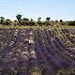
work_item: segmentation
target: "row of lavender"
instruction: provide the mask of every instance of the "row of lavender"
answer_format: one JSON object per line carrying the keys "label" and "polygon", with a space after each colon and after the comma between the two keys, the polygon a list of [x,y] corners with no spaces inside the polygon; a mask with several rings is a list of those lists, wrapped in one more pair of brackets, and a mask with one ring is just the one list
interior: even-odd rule
{"label": "row of lavender", "polygon": [[30,29],[14,29],[10,28],[12,29],[0,29],[0,75],[29,75],[29,70],[30,70],[29,66],[31,66],[30,62],[30,58],[31,56],[30,55],[32,51],[29,53],[29,49],[30,47],[28,46],[31,46],[31,43],[29,43],[30,37],[33,35],[29,33],[33,32],[32,31],[32,29],[28,30]]}
{"label": "row of lavender", "polygon": [[[39,43],[36,46],[38,45],[44,55],[44,58],[47,58],[45,60],[47,60],[48,63],[48,62],[51,68],[51,70],[49,70],[49,73],[50,71],[53,70],[50,74],[53,75],[53,74],[51,74],[51,73],[53,73],[53,71],[55,71],[55,73],[58,72],[58,71],[63,70],[68,73],[67,71],[67,69],[70,69],[71,68],[72,69],[72,68],[75,68],[75,51],[74,52],[68,48],[67,46],[65,46],[57,36],[57,33],[60,34],[57,32],[58,30],[56,29],[51,31],[52,30],[44,29],[44,30],[40,30],[40,29],[38,29],[36,30],[36,34],[34,38],[37,38],[37,39],[35,39],[35,42]],[[75,47],[75,45],[74,46]],[[53,32],[52,32],[53,31]],[[62,32],[63,33],[63,32]],[[67,38],[67,37],[66,37]],[[36,50],[36,49],[35,49]],[[41,54],[42,55],[42,54]],[[43,61],[42,61],[43,62]],[[46,72],[47,73],[47,72]],[[45,74],[45,73],[44,74]]]}
{"label": "row of lavender", "polygon": [[9,29],[0,29],[0,75],[59,75],[63,73],[65,75],[70,75],[68,74],[72,75],[74,73],[75,69],[75,49],[74,51],[75,47],[75,29],[63,29],[59,30],[55,29],[46,29],[46,28],[42,30],[38,28],[39,29],[31,29],[33,28],[27,29],[19,29],[11,28]]}

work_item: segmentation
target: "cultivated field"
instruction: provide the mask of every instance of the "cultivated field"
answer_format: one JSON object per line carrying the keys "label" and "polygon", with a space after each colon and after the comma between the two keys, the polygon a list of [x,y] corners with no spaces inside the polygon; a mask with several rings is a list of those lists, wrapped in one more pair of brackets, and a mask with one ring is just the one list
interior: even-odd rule
{"label": "cultivated field", "polygon": [[28,26],[20,25],[22,26],[16,25],[17,26],[12,25],[8,26],[10,25],[6,25],[4,26],[0,24],[0,28],[9,28],[7,29],[12,28],[20,28],[21,29],[26,28],[30,29],[31,28],[35,29],[38,28],[42,29],[40,28],[46,28],[55,29],[53,28],[62,29],[75,29],[75,26],[62,25],[59,25],[59,27],[55,26],[57,25],[49,26],[51,25],[45,26],[46,25],[41,26],[37,25],[38,26]]}
{"label": "cultivated field", "polygon": [[30,26],[12,26],[1,26],[0,24],[0,75],[75,75],[75,27],[73,26],[61,26],[56,28],[56,26],[50,27],[52,26]]}

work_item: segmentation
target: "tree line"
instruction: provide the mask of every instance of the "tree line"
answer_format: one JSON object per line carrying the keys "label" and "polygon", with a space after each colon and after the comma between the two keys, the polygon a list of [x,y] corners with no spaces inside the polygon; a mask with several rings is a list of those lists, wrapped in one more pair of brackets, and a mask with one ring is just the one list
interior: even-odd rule
{"label": "tree line", "polygon": [[[18,14],[16,17],[17,20],[13,21],[15,22],[15,25],[28,25],[32,26],[35,25],[35,26],[37,25],[35,24],[43,25],[41,24],[46,25],[51,24],[49,22],[51,18],[49,17],[47,17],[45,22],[41,22],[41,17],[38,17],[37,20],[38,20],[37,23],[35,23],[33,19],[31,17],[30,21],[28,18],[23,18],[22,20],[22,16],[24,15]],[[6,21],[4,17],[0,17],[0,24],[5,25],[10,25],[12,21],[10,19],[6,19]]]}
{"label": "tree line", "polygon": [[[23,18],[22,20],[22,16],[24,15],[19,14],[17,16],[16,14],[16,19],[18,19],[14,21],[14,25],[20,25],[18,26],[23,25],[27,26],[25,25],[33,26],[37,26],[37,24],[40,26],[45,25],[46,26],[51,25],[52,26],[50,22],[51,17],[46,17],[46,20],[42,22],[41,19],[41,17],[39,17],[37,18],[38,22],[37,20],[36,24],[32,18],[30,20],[27,18]],[[1,18],[0,16],[0,24],[5,25],[11,25],[12,21],[9,19],[4,20],[6,19],[2,16]],[[68,24],[71,25],[75,26],[75,21],[69,21]],[[61,24],[64,25],[64,21],[63,23],[62,19],[60,19]],[[55,21],[58,22],[58,20]]]}

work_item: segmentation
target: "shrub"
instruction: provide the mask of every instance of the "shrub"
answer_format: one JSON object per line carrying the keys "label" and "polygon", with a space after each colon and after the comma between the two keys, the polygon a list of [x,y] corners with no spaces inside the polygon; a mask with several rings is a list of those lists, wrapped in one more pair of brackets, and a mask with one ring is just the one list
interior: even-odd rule
{"label": "shrub", "polygon": [[55,20],[55,22],[58,22],[58,20]]}
{"label": "shrub", "polygon": [[45,25],[45,22],[42,22],[42,25]]}
{"label": "shrub", "polygon": [[50,19],[50,17],[48,17],[47,16],[46,21],[49,21]]}
{"label": "shrub", "polygon": [[60,19],[60,22],[62,22],[62,19]]}
{"label": "shrub", "polygon": [[5,25],[11,25],[11,20],[10,19],[6,19],[3,23]]}
{"label": "shrub", "polygon": [[30,21],[33,21],[32,17]]}
{"label": "shrub", "polygon": [[70,21],[67,23],[71,26],[75,26],[75,21]]}
{"label": "shrub", "polygon": [[42,20],[41,19],[41,17],[38,17],[38,21]]}
{"label": "shrub", "polygon": [[4,20],[4,17],[0,17],[0,24],[3,24]]}
{"label": "shrub", "polygon": [[24,25],[25,24],[24,20],[22,23],[21,21],[21,25]]}
{"label": "shrub", "polygon": [[37,24],[41,25],[42,24],[41,21],[37,21]]}
{"label": "shrub", "polygon": [[20,24],[21,22],[22,15],[18,14],[16,17],[19,22]]}
{"label": "shrub", "polygon": [[62,21],[61,25],[65,25],[64,21],[63,23]]}
{"label": "shrub", "polygon": [[50,24],[47,20],[45,23],[45,26],[51,25]]}
{"label": "shrub", "polygon": [[29,21],[29,19],[28,18],[24,18],[21,20],[25,21]]}
{"label": "shrub", "polygon": [[25,21],[25,24],[28,25],[29,25],[29,21]]}
{"label": "shrub", "polygon": [[35,24],[35,23],[31,21],[29,21],[30,26],[36,25]]}

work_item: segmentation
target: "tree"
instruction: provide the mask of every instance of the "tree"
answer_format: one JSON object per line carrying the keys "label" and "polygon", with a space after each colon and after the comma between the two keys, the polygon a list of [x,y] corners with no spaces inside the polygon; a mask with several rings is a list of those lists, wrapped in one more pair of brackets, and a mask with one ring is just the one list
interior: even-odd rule
{"label": "tree", "polygon": [[38,17],[37,25],[38,23],[41,27],[42,25],[42,24],[40,20],[41,20],[41,17]]}
{"label": "tree", "polygon": [[11,25],[11,20],[10,19],[6,19],[3,23],[5,25]]}
{"label": "tree", "polygon": [[29,19],[27,18],[23,18],[23,21],[29,21]]}
{"label": "tree", "polygon": [[14,22],[17,22],[17,20],[14,20]]}
{"label": "tree", "polygon": [[69,20],[68,25],[73,26],[75,26],[75,21],[70,21]]}
{"label": "tree", "polygon": [[47,26],[51,24],[47,21],[45,21],[45,26]]}
{"label": "tree", "polygon": [[41,17],[38,17],[38,21],[42,20],[41,19]]}
{"label": "tree", "polygon": [[50,17],[47,17],[46,20],[49,21],[50,19]]}
{"label": "tree", "polygon": [[1,21],[1,25],[3,23],[4,19],[4,17],[0,17]]}
{"label": "tree", "polygon": [[62,19],[60,19],[60,22],[62,22]]}
{"label": "tree", "polygon": [[55,20],[55,22],[58,22],[58,20]]}
{"label": "tree", "polygon": [[41,21],[37,21],[37,24],[40,24],[38,25],[42,24]]}
{"label": "tree", "polygon": [[20,24],[21,22],[22,15],[18,14],[16,17],[19,22]]}
{"label": "tree", "polygon": [[6,21],[12,21],[10,19],[6,19]]}
{"label": "tree", "polygon": [[32,21],[33,21],[32,17],[31,20]]}

